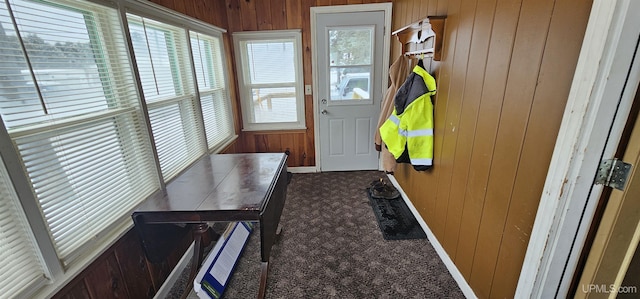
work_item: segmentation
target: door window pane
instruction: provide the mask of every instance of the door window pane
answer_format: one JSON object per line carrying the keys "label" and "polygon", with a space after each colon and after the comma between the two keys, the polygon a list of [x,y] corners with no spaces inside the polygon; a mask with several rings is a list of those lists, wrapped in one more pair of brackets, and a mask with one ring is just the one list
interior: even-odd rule
{"label": "door window pane", "polygon": [[329,72],[330,88],[329,97],[331,101],[362,100],[369,100],[372,66],[372,42],[373,28],[346,28],[344,29],[329,29]]}

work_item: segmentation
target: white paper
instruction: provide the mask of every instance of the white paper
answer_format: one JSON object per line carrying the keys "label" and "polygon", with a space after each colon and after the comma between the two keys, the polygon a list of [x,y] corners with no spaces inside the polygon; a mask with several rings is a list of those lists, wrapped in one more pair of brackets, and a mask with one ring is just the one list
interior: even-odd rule
{"label": "white paper", "polygon": [[235,263],[239,257],[241,251],[250,233],[248,229],[239,222],[235,230],[231,235],[215,263],[209,272],[222,286],[226,285],[228,279],[233,269]]}

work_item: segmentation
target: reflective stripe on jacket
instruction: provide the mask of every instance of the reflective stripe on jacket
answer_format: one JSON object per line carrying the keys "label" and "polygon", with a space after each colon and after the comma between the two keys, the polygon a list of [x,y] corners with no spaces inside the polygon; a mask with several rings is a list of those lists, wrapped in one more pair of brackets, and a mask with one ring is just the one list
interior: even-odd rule
{"label": "reflective stripe on jacket", "polygon": [[[394,101],[394,109],[391,115],[380,128],[381,138],[398,162],[410,162],[416,170],[426,170],[432,165],[433,155],[433,107],[430,96],[436,94],[436,86],[435,79],[423,68],[417,65],[396,94]],[[409,159],[405,160],[407,154]]]}

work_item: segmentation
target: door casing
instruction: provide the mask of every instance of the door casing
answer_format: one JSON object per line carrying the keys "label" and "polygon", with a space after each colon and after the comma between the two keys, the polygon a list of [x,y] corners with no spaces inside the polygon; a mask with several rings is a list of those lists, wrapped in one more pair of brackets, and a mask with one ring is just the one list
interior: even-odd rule
{"label": "door casing", "polygon": [[[390,52],[390,36],[391,32],[392,2],[387,3],[367,4],[346,5],[311,7],[311,39],[312,57],[313,97],[314,133],[315,161],[315,171],[320,172],[322,163],[320,155],[320,149],[319,120],[317,116],[319,112],[318,85],[318,77],[317,72],[318,62],[315,53],[317,53],[315,42],[317,37],[317,16],[321,14],[341,13],[354,12],[384,11],[383,47],[382,76],[382,82],[387,82],[388,78],[388,72]],[[382,84],[382,94],[386,93],[387,84]]]}
{"label": "door casing", "polygon": [[635,117],[629,124],[631,133],[628,141],[621,144],[626,148],[622,156],[616,157],[632,165],[624,190],[613,189],[606,198],[606,204],[598,225],[595,229],[596,233],[589,251],[583,253],[587,258],[581,274],[577,278],[579,282],[576,286],[574,298],[608,298],[609,294],[600,290],[596,290],[594,286],[606,285],[607,291],[611,291],[610,286],[616,286],[636,289],[627,289],[626,293],[638,293],[638,285],[623,285],[622,283],[632,258],[636,250],[640,236],[639,218],[640,204],[640,173],[638,169],[640,162],[640,118]]}
{"label": "door casing", "polygon": [[544,298],[565,297],[568,292],[594,213],[597,202],[604,188],[593,183],[600,160],[612,158],[618,146],[640,78],[640,62],[635,55],[638,44],[638,31],[640,27],[640,2],[633,0],[594,0],[575,74],[556,144],[531,235],[515,295],[516,298]]}

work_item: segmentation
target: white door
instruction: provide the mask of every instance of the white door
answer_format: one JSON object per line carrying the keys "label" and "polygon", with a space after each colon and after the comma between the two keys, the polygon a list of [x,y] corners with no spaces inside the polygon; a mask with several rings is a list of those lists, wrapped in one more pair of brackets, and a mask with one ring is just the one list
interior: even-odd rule
{"label": "white door", "polygon": [[383,90],[383,74],[387,74],[383,61],[384,45],[385,10],[376,11],[316,14],[316,25],[315,50],[317,54],[317,92],[318,106],[317,112],[320,156],[320,167],[322,171],[366,170],[378,169],[378,153],[374,147],[373,137],[376,130]]}

